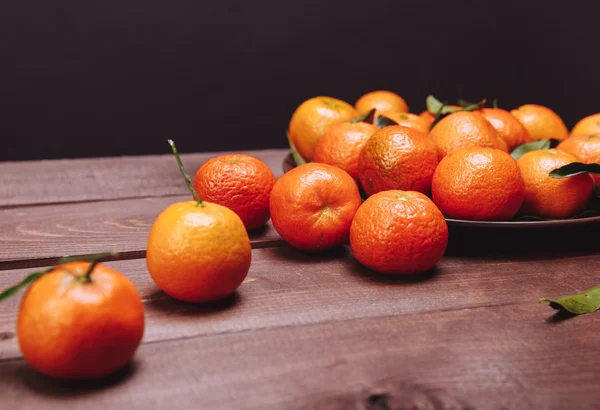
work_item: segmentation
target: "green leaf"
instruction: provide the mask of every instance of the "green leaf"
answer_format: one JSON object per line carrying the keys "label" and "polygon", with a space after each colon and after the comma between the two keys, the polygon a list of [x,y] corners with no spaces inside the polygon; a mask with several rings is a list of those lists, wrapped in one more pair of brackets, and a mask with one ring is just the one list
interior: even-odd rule
{"label": "green leaf", "polygon": [[528,152],[538,150],[549,149],[551,145],[551,140],[539,140],[519,145],[511,152],[511,156],[516,160],[524,154]]}
{"label": "green leaf", "polygon": [[107,252],[105,253],[87,254],[83,255],[79,255],[67,256],[60,258],[57,264],[62,264],[70,262],[78,261],[82,261],[97,262],[105,260],[110,257],[116,257],[118,253],[114,252]]}
{"label": "green leaf", "polygon": [[351,123],[363,122],[367,123],[372,124],[374,119],[376,109],[374,108],[369,111],[361,115],[350,120]]}
{"label": "green leaf", "polygon": [[428,111],[432,113],[436,113],[440,112],[440,111],[445,104],[437,99],[433,95],[429,95],[426,99],[426,107]]}
{"label": "green leaf", "polygon": [[[43,275],[53,270],[54,266],[45,270],[34,272],[30,274],[17,284],[4,290],[0,295],[0,301],[13,295],[26,286]],[[106,253],[102,253],[62,257],[58,262],[59,265],[65,263],[77,261],[89,261],[95,264],[109,257],[113,257],[117,255],[115,252],[108,252]]]}
{"label": "green leaf", "polygon": [[296,166],[299,166],[306,163],[306,162],[298,152],[295,147],[293,143],[292,143],[287,130],[286,129],[286,134],[290,148],[294,161],[296,164]]}
{"label": "green leaf", "polygon": [[44,271],[40,271],[32,273],[26,277],[19,283],[15,285],[4,290],[0,295],[0,301],[11,296],[19,291],[30,283],[37,279],[44,274],[50,271],[50,269]]}
{"label": "green leaf", "polygon": [[465,111],[469,112],[478,110],[484,107],[486,103],[486,98],[476,103],[473,103],[467,106],[465,106],[458,110],[451,107],[445,104],[441,107],[439,111],[437,112],[433,122],[430,127],[431,131],[437,123],[446,116],[452,113],[461,111]]}
{"label": "green leaf", "polygon": [[555,178],[564,178],[586,173],[596,175],[600,175],[600,164],[586,164],[579,162],[574,162],[553,170],[549,174],[550,177]]}
{"label": "green leaf", "polygon": [[[478,102],[472,103],[463,107],[461,111],[476,111],[484,107],[487,102],[487,100],[485,99],[483,99]],[[450,111],[450,113],[452,112],[454,111]]]}
{"label": "green leaf", "polygon": [[464,107],[475,104],[476,103],[467,100],[461,99],[463,98],[458,98],[457,101],[457,105]]}
{"label": "green leaf", "polygon": [[497,98],[494,98],[492,102],[492,107],[495,108],[499,108],[498,102]]}
{"label": "green leaf", "polygon": [[562,297],[558,299],[541,298],[538,302],[549,302],[549,306],[557,310],[563,309],[573,314],[580,315],[578,314],[592,313],[600,308],[600,285],[591,289],[572,295]]}
{"label": "green leaf", "polygon": [[395,121],[389,118],[382,115],[381,115],[375,119],[374,123],[379,129],[384,128],[388,126],[394,125],[398,125]]}

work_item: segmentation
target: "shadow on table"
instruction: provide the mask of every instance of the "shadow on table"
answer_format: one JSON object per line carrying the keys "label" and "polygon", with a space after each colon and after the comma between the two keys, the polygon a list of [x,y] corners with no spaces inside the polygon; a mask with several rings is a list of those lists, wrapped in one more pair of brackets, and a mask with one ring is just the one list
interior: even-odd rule
{"label": "shadow on table", "polygon": [[552,315],[546,319],[546,323],[553,324],[557,324],[576,317],[579,315],[577,315],[569,312],[565,310],[559,310],[554,314]]}
{"label": "shadow on table", "polygon": [[393,275],[378,273],[362,265],[356,260],[352,254],[349,244],[347,244],[319,252],[310,252],[299,250],[291,246],[285,246],[274,248],[271,250],[277,257],[290,262],[305,264],[313,264],[334,261],[338,261],[346,266],[345,271],[362,279],[374,282],[390,284],[402,284],[420,282],[432,279],[439,272],[435,268],[421,274],[403,275]]}
{"label": "shadow on table", "polygon": [[408,284],[428,281],[434,279],[437,275],[439,271],[436,267],[425,272],[416,274],[385,274],[374,271],[362,265],[353,257],[351,257],[352,264],[349,266],[348,273],[352,274],[360,278],[370,282],[374,282],[388,285],[401,284]]}
{"label": "shadow on table", "polygon": [[160,290],[148,296],[143,298],[144,305],[151,309],[165,312],[171,315],[172,314],[188,315],[192,316],[197,315],[210,315],[234,308],[240,303],[242,298],[237,291],[223,299],[212,302],[202,303],[189,303],[176,300]]}
{"label": "shadow on table", "polygon": [[114,373],[105,377],[101,378],[86,380],[66,380],[58,379],[43,375],[32,368],[24,360],[14,365],[19,366],[16,370],[17,377],[23,381],[24,385],[42,395],[57,397],[71,397],[75,395],[82,395],[91,394],[109,389],[122,384],[133,377],[138,370],[139,365],[134,359],[121,369]]}
{"label": "shadow on table", "polygon": [[489,257],[518,256],[526,256],[529,260],[537,258],[541,259],[550,256],[573,256],[589,254],[597,254],[600,250],[597,238],[600,233],[600,224],[587,225],[565,228],[509,229],[490,229],[463,227],[449,227],[449,244],[446,254],[450,256],[485,256]]}
{"label": "shadow on table", "polygon": [[282,246],[271,248],[269,249],[276,257],[289,262],[295,262],[305,264],[316,264],[336,260],[342,261],[351,253],[348,246],[338,246],[327,250],[310,252],[298,249],[288,244]]}

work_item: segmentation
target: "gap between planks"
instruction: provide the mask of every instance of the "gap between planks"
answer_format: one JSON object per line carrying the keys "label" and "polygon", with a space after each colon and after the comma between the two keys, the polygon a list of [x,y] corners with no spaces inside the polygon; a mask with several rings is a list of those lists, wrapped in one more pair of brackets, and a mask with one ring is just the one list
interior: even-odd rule
{"label": "gap between planks", "polygon": [[[56,265],[62,257],[71,256],[75,257],[89,255],[87,254],[76,254],[72,255],[66,255],[59,257],[36,258],[19,260],[8,260],[0,261],[0,271],[18,269],[35,268]],[[103,259],[106,261],[117,261],[137,259],[145,259],[146,255],[146,250],[133,250],[135,251],[116,252],[112,255]],[[251,242],[251,249],[260,249],[272,247],[284,246],[286,245],[285,240],[281,239],[279,240],[270,240],[258,242]]]}
{"label": "gap between planks", "polygon": [[[129,198],[160,197],[166,195],[180,195],[187,194],[187,188],[170,150],[165,149],[165,154],[149,156],[137,156],[12,162],[0,163],[0,207],[26,206],[30,205],[56,203],[69,203],[87,201],[98,201]],[[289,151],[285,149],[268,149],[263,150],[238,151],[258,158],[264,161],[277,177],[283,174],[282,164]],[[211,158],[232,152],[208,152],[204,153],[182,153],[181,157],[189,173],[193,175],[200,166]]]}
{"label": "gap between planks", "polygon": [[[147,240],[152,225],[160,213],[173,203],[190,200],[187,195],[158,198],[139,198],[87,203],[25,207],[0,210],[0,270],[28,267],[36,267],[54,263],[66,255],[81,255],[111,251],[120,253],[117,259],[144,258]],[[269,221],[264,227],[250,232],[249,236],[253,248],[281,246],[282,240]]]}

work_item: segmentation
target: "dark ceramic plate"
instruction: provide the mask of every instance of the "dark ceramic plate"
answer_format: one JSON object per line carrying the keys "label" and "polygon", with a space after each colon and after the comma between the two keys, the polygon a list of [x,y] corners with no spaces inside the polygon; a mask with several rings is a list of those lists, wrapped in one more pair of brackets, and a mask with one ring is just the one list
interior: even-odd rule
{"label": "dark ceramic plate", "polygon": [[[588,226],[596,224],[600,224],[600,216],[585,217],[559,220],[542,220],[512,221],[504,221],[500,222],[492,221],[477,221],[461,220],[445,218],[449,226],[466,227],[464,228],[505,229],[550,228],[562,228]],[[284,159],[282,166],[285,173],[296,167],[292,154],[290,152]]]}

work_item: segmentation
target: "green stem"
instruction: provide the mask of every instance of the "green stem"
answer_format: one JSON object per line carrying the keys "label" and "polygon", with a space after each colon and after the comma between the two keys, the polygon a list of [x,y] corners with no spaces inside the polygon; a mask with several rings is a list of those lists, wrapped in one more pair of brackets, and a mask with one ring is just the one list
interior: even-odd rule
{"label": "green stem", "polygon": [[177,149],[175,145],[174,141],[169,139],[168,142],[172,149],[174,155],[176,159],[180,170],[186,181],[187,186],[189,190],[197,202],[197,205],[203,207],[205,206],[198,194],[194,188],[190,177],[185,170]]}
{"label": "green stem", "polygon": [[[58,264],[60,265],[71,262],[78,261],[89,261],[92,263],[84,276],[80,277],[80,281],[85,283],[91,281],[90,276],[96,265],[107,258],[117,256],[117,253],[113,252],[109,252],[107,253],[102,253],[86,255],[73,256],[69,256],[59,259]],[[50,272],[56,268],[52,267],[41,271],[34,272],[27,276],[22,281],[15,285],[6,289],[0,293],[0,301],[13,295],[40,277]]]}
{"label": "green stem", "polygon": [[100,260],[97,259],[92,261],[88,269],[84,275],[79,278],[79,280],[83,283],[90,283],[91,281],[91,274],[99,262],[100,264]]}

